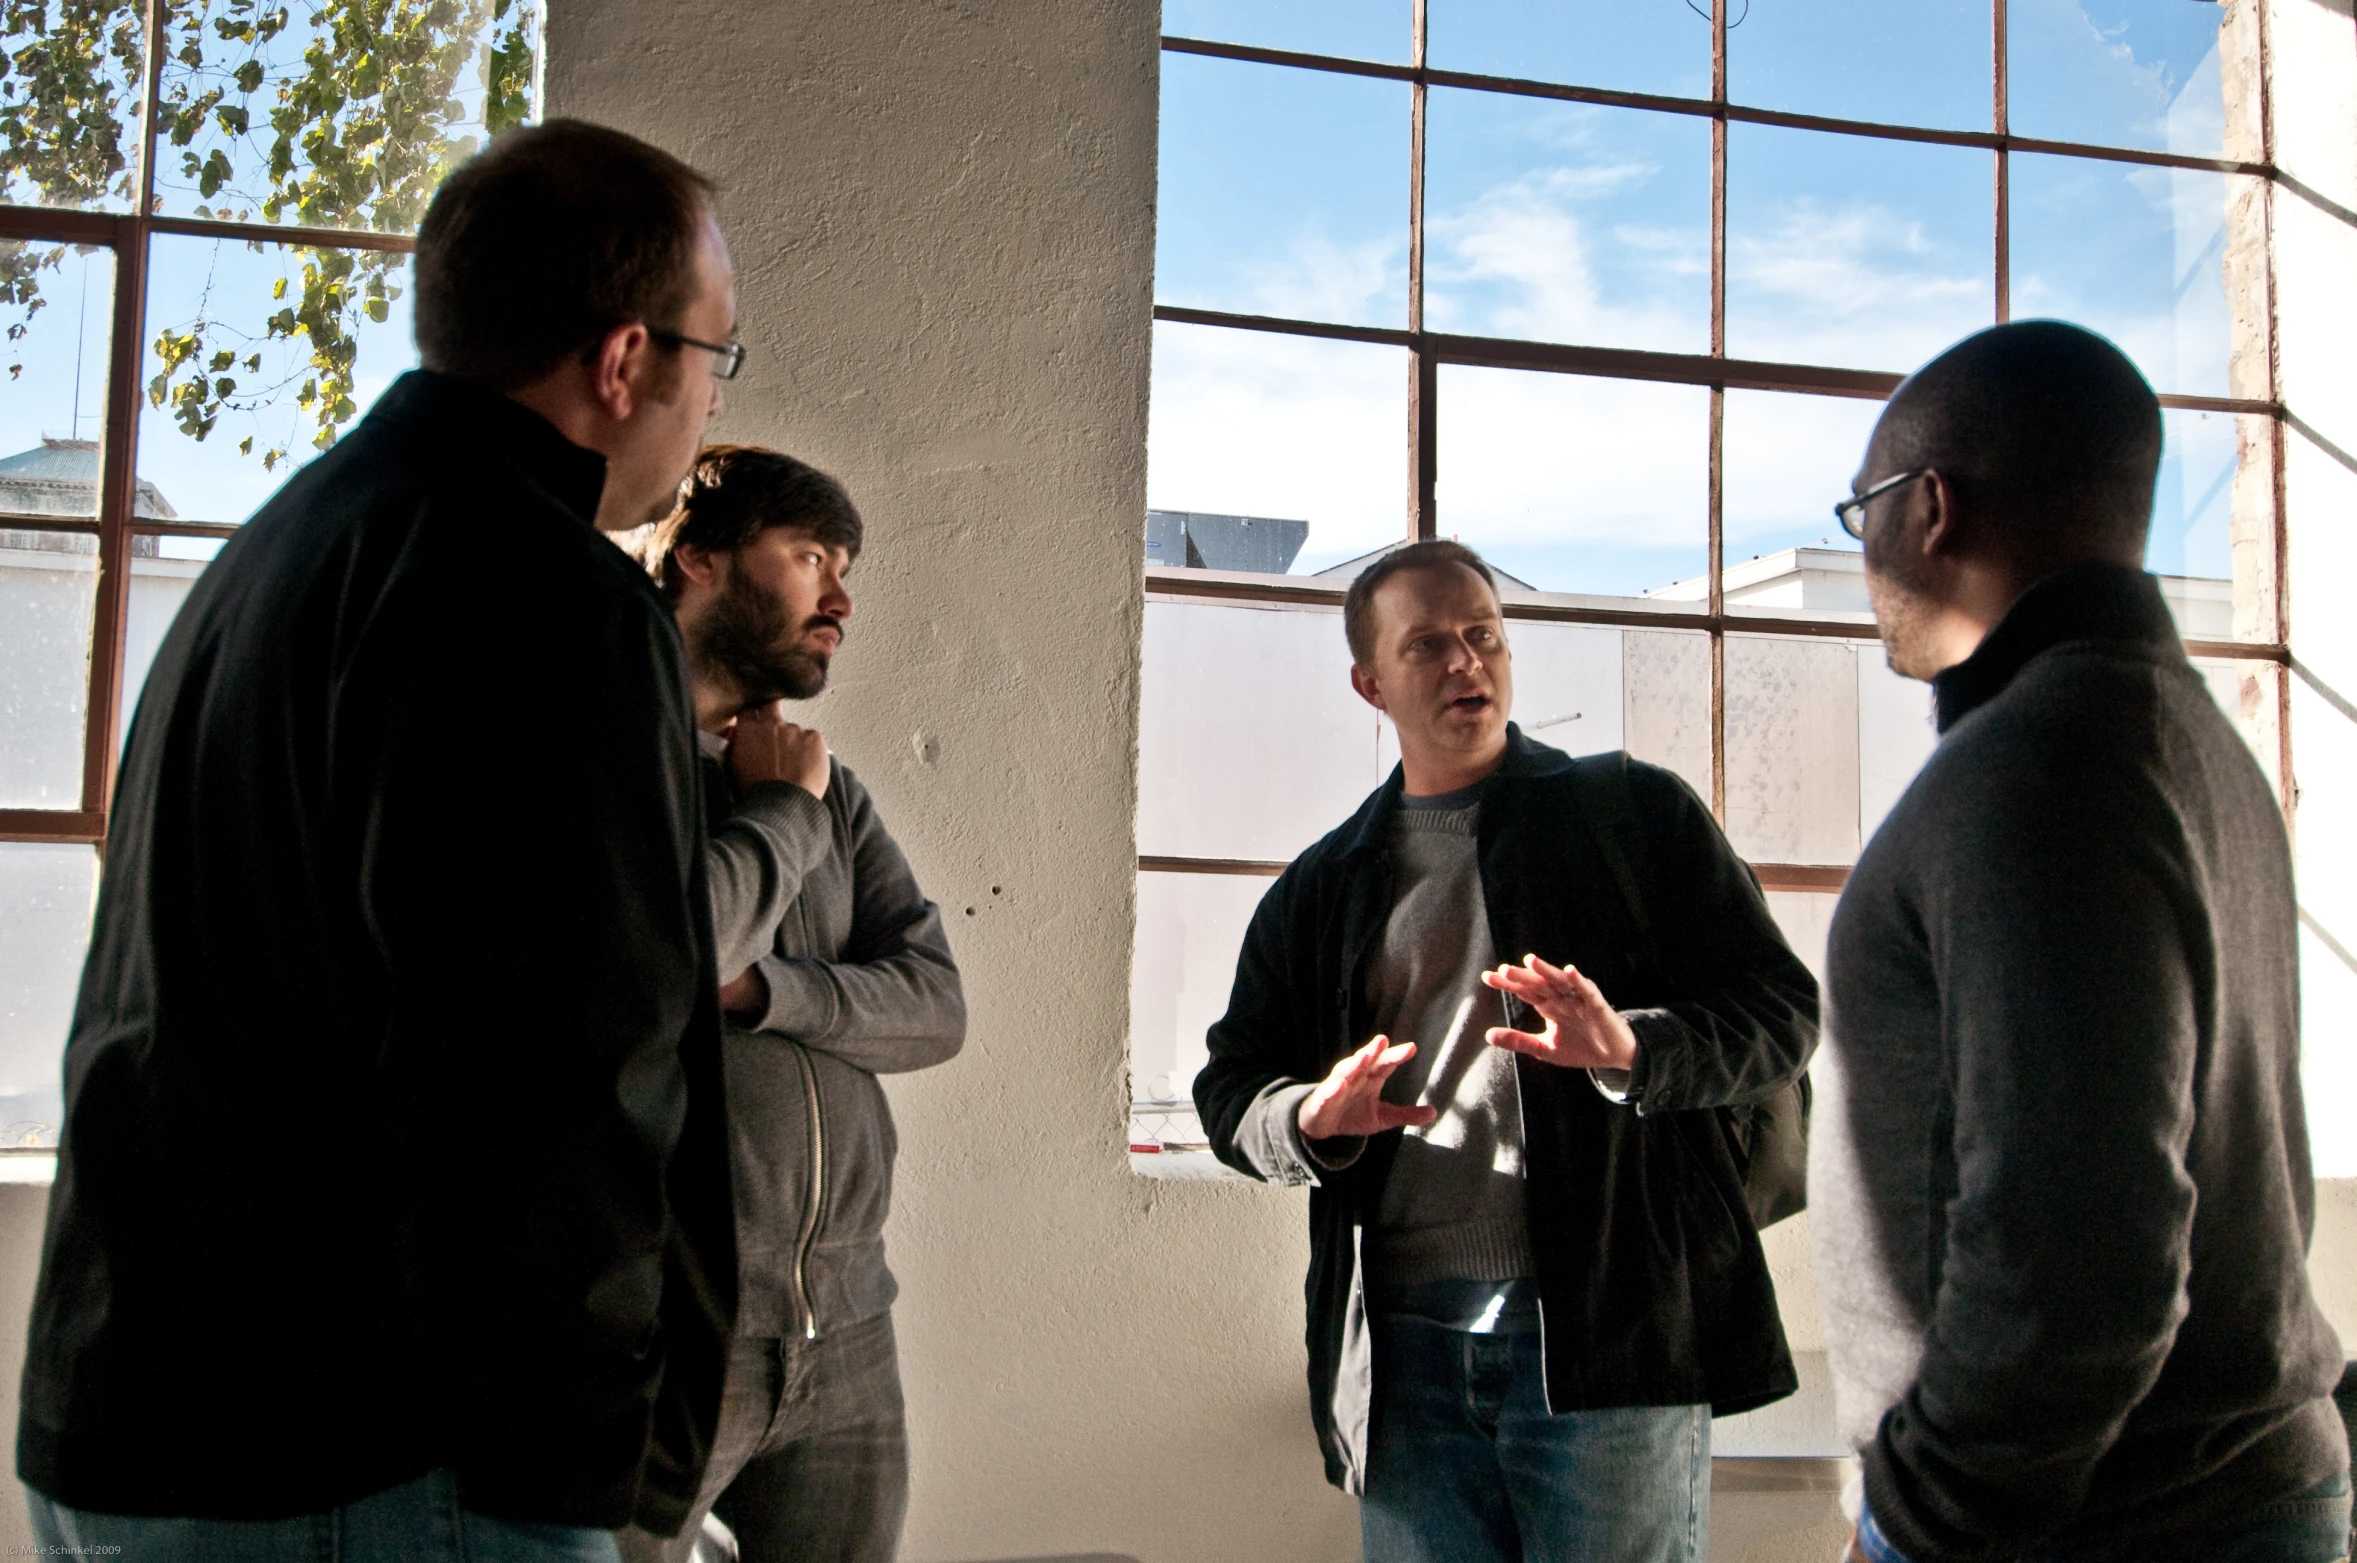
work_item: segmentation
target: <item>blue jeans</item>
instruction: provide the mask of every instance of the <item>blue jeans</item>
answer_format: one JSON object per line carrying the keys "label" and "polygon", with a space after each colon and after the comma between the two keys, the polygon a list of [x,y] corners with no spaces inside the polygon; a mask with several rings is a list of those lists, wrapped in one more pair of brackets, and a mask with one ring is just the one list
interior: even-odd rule
{"label": "blue jeans", "polygon": [[690,1563],[703,1515],[713,1513],[730,1529],[742,1563],[891,1563],[897,1550],[909,1487],[908,1448],[892,1318],[889,1313],[815,1339],[739,1339],[733,1348],[718,1428],[697,1509],[682,1537],[664,1541],[632,1527],[617,1536],[624,1563]]}
{"label": "blue jeans", "polygon": [[137,1517],[84,1512],[58,1504],[33,1488],[26,1488],[36,1540],[52,1556],[121,1559],[126,1563],[616,1563],[615,1535],[608,1530],[504,1521],[461,1508],[452,1474],[437,1470],[421,1478],[321,1513],[264,1521]]}
{"label": "blue jeans", "polygon": [[1548,1414],[1543,1386],[1540,1335],[1534,1327],[1481,1334],[1397,1313],[1372,1319],[1373,1390],[1361,1535],[1366,1563],[1701,1563],[1706,1551],[1710,1468],[1710,1424],[1707,1406],[1630,1407]]}

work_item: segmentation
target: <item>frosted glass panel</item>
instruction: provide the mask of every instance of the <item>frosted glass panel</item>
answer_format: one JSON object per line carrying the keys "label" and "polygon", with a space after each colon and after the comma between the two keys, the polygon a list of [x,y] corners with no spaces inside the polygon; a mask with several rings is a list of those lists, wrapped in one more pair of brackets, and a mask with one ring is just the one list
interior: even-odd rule
{"label": "frosted glass panel", "polygon": [[1153,601],[1146,606],[1141,704],[1139,846],[1141,854],[1286,861],[1345,819],[1396,763],[1396,741],[1381,716],[1349,687],[1350,659],[1339,614]]}
{"label": "frosted glass panel", "polygon": [[62,1115],[62,1057],[88,942],[98,859],[93,848],[78,844],[0,843],[0,1148],[55,1144]]}

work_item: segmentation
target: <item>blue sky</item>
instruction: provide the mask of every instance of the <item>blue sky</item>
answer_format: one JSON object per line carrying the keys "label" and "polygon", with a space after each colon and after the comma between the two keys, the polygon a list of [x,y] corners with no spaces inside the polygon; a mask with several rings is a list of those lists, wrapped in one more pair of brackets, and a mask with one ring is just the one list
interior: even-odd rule
{"label": "blue sky", "polygon": [[[1434,89],[1429,118],[1427,320],[1443,331],[1689,352],[1708,348],[1709,125],[1696,118]],[[1166,303],[1394,327],[1406,324],[1406,86],[1168,53],[1164,56],[1157,298]],[[1734,355],[1904,372],[1994,317],[1992,159],[1983,152],[1737,124],[1730,131],[1728,347]],[[1452,367],[1440,395],[1439,525],[1550,589],[1627,593],[1700,572],[1706,525],[1707,412],[1699,391]],[[1308,517],[1313,528],[1298,569],[1315,569],[1396,538],[1404,523],[1405,355],[1393,349],[1290,341],[1165,324],[1157,329],[1150,486],[1155,506]],[[2230,329],[2219,263],[2234,178],[2025,155],[2014,163],[2011,257],[2014,315],[2074,318],[2119,340],[2162,390],[2226,395]],[[1961,129],[1990,124],[1990,17],[1980,0],[1731,0],[1730,89],[1735,101],[1811,113]],[[2009,8],[2012,125],[2022,133],[2216,154],[2225,124],[2214,45],[2221,9],[2195,0],[2014,0]],[[1709,27],[1683,0],[1431,0],[1430,59],[1435,66],[1675,95],[1708,95]],[[1871,403],[1756,393],[1729,397],[1726,487],[1730,561],[1825,537],[1876,410]],[[1408,57],[1406,4],[1169,0],[1166,33],[1394,61]],[[2225,574],[2231,419],[2173,414],[2151,564],[2168,573]]]}
{"label": "blue sky", "polygon": [[[1436,89],[1430,117],[1428,320],[1447,331],[1691,352],[1707,348],[1708,123],[1692,118]],[[1379,325],[1405,325],[1407,98],[1405,85],[1165,54],[1157,294],[1161,301]],[[1735,354],[1903,371],[1993,317],[1990,158],[1977,152],[1738,125],[1730,131],[1729,346]],[[1558,589],[1631,592],[1696,573],[1703,565],[1705,425],[1699,393],[1679,388],[1453,368],[1443,375],[1439,483],[1442,528],[1490,550],[1516,572]],[[1308,517],[1313,529],[1299,569],[1329,564],[1398,536],[1405,518],[1406,355],[1396,349],[1157,326],[1150,487],[1155,506]],[[2016,157],[2012,204],[2014,312],[2075,318],[2119,339],[2162,389],[2224,393],[2229,337],[2217,259],[2234,178],[2029,155]],[[1809,112],[1959,126],[1986,124],[1989,22],[1984,0],[1733,0],[1729,79],[1737,100]],[[2222,134],[2212,6],[2192,0],[2012,0],[2012,116],[2023,132],[2212,153]],[[1430,0],[1434,64],[1676,95],[1708,93],[1708,25],[1682,0]],[[1753,393],[1728,400],[1727,497],[1730,559],[1824,538],[1874,412],[1870,403]],[[74,430],[76,350],[83,366],[79,427],[94,438],[103,396],[108,260],[69,258],[14,357],[24,376],[0,385],[0,455]],[[191,519],[241,520],[283,480],[234,447],[303,435],[300,415],[283,399],[193,442],[154,411],[142,417],[140,469]],[[1408,47],[1407,0],[1169,0],[1166,32],[1404,62]],[[2224,574],[2231,420],[2174,414],[2152,563],[2171,572]],[[149,334],[207,310],[231,331],[257,335],[287,254],[212,241],[163,240],[154,254]],[[361,391],[370,398],[413,361],[405,304],[362,336]],[[282,380],[283,343],[261,379]],[[96,306],[80,313],[85,265]]]}

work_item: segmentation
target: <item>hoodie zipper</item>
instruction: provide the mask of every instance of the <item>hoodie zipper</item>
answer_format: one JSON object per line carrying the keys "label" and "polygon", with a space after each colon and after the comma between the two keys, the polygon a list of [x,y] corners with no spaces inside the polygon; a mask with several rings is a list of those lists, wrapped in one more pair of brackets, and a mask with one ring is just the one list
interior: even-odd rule
{"label": "hoodie zipper", "polygon": [[814,1309],[810,1301],[805,1276],[806,1262],[819,1227],[826,1182],[825,1146],[820,1093],[815,1070],[805,1050],[796,1045],[792,1050],[800,1068],[805,1089],[811,1170],[808,1202],[798,1238],[793,1266],[793,1285],[798,1318],[805,1340],[818,1339]]}

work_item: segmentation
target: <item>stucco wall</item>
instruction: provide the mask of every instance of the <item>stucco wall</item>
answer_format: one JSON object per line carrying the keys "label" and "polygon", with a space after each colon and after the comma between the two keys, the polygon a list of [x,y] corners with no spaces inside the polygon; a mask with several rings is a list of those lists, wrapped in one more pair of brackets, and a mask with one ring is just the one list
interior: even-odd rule
{"label": "stucco wall", "polygon": [[1136,0],[995,0],[991,5],[575,1],[549,7],[548,111],[592,116],[655,139],[720,178],[750,360],[719,429],[793,450],[844,477],[869,519],[871,544],[852,580],[859,607],[818,722],[865,781],[948,919],[972,1003],[971,1043],[953,1065],[890,1083],[903,1143],[891,1245],[913,1428],[914,1496],[906,1555],[919,1561],[1112,1551],[1148,1560],[1325,1560],[1356,1556],[1354,1510],[1324,1487],[1305,1424],[1299,1346],[1305,1215],[1297,1194],[1137,1180],[1125,1168],[1127,994],[1136,854],[1133,828],[1158,58],[1156,7]]}

